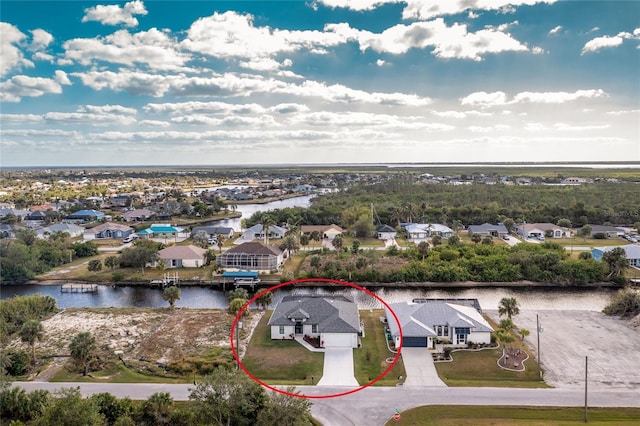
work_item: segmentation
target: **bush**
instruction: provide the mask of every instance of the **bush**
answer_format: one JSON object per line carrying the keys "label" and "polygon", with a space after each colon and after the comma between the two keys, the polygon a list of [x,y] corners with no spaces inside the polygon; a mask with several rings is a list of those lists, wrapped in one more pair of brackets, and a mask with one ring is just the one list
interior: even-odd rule
{"label": "bush", "polygon": [[602,310],[607,315],[614,315],[626,318],[632,317],[640,314],[640,293],[630,289],[625,289],[619,291],[612,299],[610,303]]}
{"label": "bush", "polygon": [[24,350],[20,350],[8,349],[4,354],[4,358],[6,363],[3,367],[7,374],[11,376],[20,376],[27,373],[29,369],[30,361],[30,357],[28,353]]}
{"label": "bush", "polygon": [[112,281],[115,282],[119,282],[123,280],[124,280],[125,276],[124,273],[120,272],[114,272],[112,275]]}

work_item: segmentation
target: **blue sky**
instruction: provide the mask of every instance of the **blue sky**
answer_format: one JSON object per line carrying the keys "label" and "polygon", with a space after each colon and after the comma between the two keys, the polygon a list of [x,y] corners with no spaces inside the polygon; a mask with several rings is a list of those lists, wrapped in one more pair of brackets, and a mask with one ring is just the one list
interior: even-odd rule
{"label": "blue sky", "polygon": [[0,166],[46,166],[274,164],[430,162],[640,161],[640,5],[639,1],[433,0],[179,1],[86,2],[80,1],[3,1],[0,5]]}

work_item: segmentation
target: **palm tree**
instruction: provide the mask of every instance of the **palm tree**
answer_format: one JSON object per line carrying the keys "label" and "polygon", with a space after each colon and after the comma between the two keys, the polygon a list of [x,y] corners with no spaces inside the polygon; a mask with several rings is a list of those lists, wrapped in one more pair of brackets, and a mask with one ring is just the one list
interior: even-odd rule
{"label": "palm tree", "polygon": [[181,295],[180,289],[178,287],[174,286],[170,286],[165,288],[162,295],[163,299],[164,300],[169,302],[170,304],[170,308],[173,309],[174,307],[175,302],[180,299]]}
{"label": "palm tree", "polygon": [[609,274],[607,275],[607,279],[615,279],[624,275],[625,270],[629,264],[627,259],[625,250],[621,247],[617,247],[609,251],[604,252],[602,259],[605,263],[606,262],[609,268]]}
{"label": "palm tree", "polygon": [[87,375],[90,362],[94,355],[96,348],[96,339],[88,332],[82,332],[75,336],[69,346],[72,359],[83,368],[83,376]]}
{"label": "palm tree", "polygon": [[32,358],[31,360],[32,364],[35,364],[35,345],[36,341],[41,341],[43,337],[43,327],[40,321],[36,320],[27,320],[23,325],[20,331],[20,336],[22,341],[27,343],[31,346],[32,350]]}
{"label": "palm tree", "polygon": [[275,225],[275,222],[271,217],[267,215],[263,215],[261,219],[260,223],[262,227],[262,232],[264,236],[264,244],[268,246],[269,228],[274,225]]}
{"label": "palm tree", "polygon": [[333,239],[332,243],[333,247],[339,252],[340,252],[344,244],[344,239],[342,235],[338,235]]}
{"label": "palm tree", "polygon": [[218,246],[220,254],[222,252],[222,248],[226,239],[223,235],[218,235],[216,241],[217,246]]}
{"label": "palm tree", "polygon": [[507,315],[507,316],[510,321],[512,317],[519,314],[519,305],[516,299],[512,297],[510,298],[504,297],[506,298],[502,298],[499,304],[499,316]]}

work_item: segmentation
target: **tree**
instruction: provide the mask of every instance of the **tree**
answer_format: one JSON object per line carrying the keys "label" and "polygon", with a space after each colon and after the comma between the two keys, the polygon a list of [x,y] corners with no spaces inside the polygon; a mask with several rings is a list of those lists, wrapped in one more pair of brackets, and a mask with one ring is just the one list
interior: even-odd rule
{"label": "tree", "polygon": [[[265,408],[261,410],[256,421],[258,426],[271,426],[277,424],[291,426],[311,426],[310,415],[311,401],[307,398],[293,397],[276,392],[269,393]],[[297,393],[294,386],[288,386],[285,391],[291,394]]]}
{"label": "tree", "polygon": [[87,376],[89,365],[94,356],[97,347],[95,337],[92,336],[90,332],[81,332],[74,337],[69,346],[71,353],[71,357],[75,362],[77,366],[82,368],[83,376]]}
{"label": "tree", "polygon": [[102,261],[99,259],[94,259],[90,261],[89,262],[87,268],[89,272],[97,272],[101,270],[102,270]]}
{"label": "tree", "polygon": [[218,235],[217,239],[216,240],[216,245],[217,245],[219,249],[219,253],[222,253],[222,247],[223,247],[226,240],[226,238],[222,235]]}
{"label": "tree", "polygon": [[155,261],[158,257],[158,249],[152,245],[146,244],[137,244],[132,247],[124,249],[120,257],[120,265],[127,267],[140,267],[143,275],[144,275],[146,265]]}
{"label": "tree", "polygon": [[300,237],[300,244],[304,247],[305,247],[309,244],[310,240],[309,235],[307,234],[302,234]]}
{"label": "tree", "polygon": [[480,243],[482,241],[482,237],[480,234],[476,233],[474,233],[471,237],[471,241],[476,244]]}
{"label": "tree", "polygon": [[44,408],[41,416],[36,420],[35,425],[42,426],[78,426],[101,425],[105,423],[105,418],[99,413],[98,408],[94,401],[90,399],[82,397],[79,388],[63,388],[55,394],[55,397],[51,398]]}
{"label": "tree", "polygon": [[366,238],[371,237],[375,229],[372,222],[370,215],[362,215],[356,222],[353,226],[353,231],[355,236],[361,238]]}
{"label": "tree", "polygon": [[310,258],[310,266],[316,270],[321,266],[321,259],[319,256],[315,255]]}
{"label": "tree", "polygon": [[482,244],[487,245],[489,245],[494,244],[493,239],[490,235],[488,235],[483,238],[482,239]]}
{"label": "tree", "polygon": [[167,286],[163,291],[163,292],[162,296],[165,301],[169,302],[171,310],[172,308],[173,310],[175,302],[180,299],[181,295],[181,293],[180,289],[176,286]]}
{"label": "tree", "polygon": [[360,241],[356,239],[357,240],[353,240],[351,250],[353,254],[355,254],[359,253]]}
{"label": "tree", "polygon": [[582,260],[588,260],[593,258],[592,254],[591,253],[587,251],[584,251],[579,253],[578,258]]}
{"label": "tree", "polygon": [[261,219],[260,223],[262,227],[262,231],[264,238],[264,244],[268,246],[268,240],[270,231],[270,227],[275,225],[275,222],[271,216],[267,215],[263,215]]}
{"label": "tree", "polygon": [[586,238],[590,236],[592,231],[592,227],[589,225],[585,224],[580,230],[579,233],[580,237],[581,235],[586,242]]}
{"label": "tree", "polygon": [[557,225],[564,228],[571,228],[572,225],[571,220],[570,220],[566,218],[562,218],[558,220]]}
{"label": "tree", "polygon": [[521,337],[522,342],[526,337],[530,335],[530,331],[524,328],[520,328],[518,331],[518,332]]}
{"label": "tree", "polygon": [[339,252],[340,252],[344,244],[344,237],[341,235],[336,235],[332,242],[333,247]]}
{"label": "tree", "polygon": [[279,247],[281,250],[286,251],[290,254],[290,253],[295,251],[299,249],[299,246],[296,238],[295,235],[287,235],[283,240]]}
{"label": "tree", "polygon": [[495,332],[500,340],[504,345],[506,348],[506,345],[511,343],[515,340],[513,336],[510,332],[510,331],[500,328]]}
{"label": "tree", "polygon": [[94,256],[98,254],[98,248],[97,244],[91,241],[84,242],[77,242],[72,245],[71,248],[74,252],[76,257],[82,258],[85,257],[89,257]]}
{"label": "tree", "polygon": [[507,318],[511,321],[512,317],[519,314],[519,305],[516,299],[512,297],[506,297],[501,299],[498,306],[499,310],[499,316],[507,315]]}
{"label": "tree", "polygon": [[[229,368],[217,368],[210,374],[202,378],[191,391],[189,399],[197,404],[197,411],[200,416],[200,424],[233,425],[256,425],[259,414],[265,408],[266,400],[266,394],[263,388],[243,373]],[[272,424],[289,424],[281,421]]]}
{"label": "tree", "polygon": [[119,260],[117,256],[108,256],[104,261],[104,265],[112,270],[119,264]]}
{"label": "tree", "polygon": [[141,407],[142,415],[142,419],[145,425],[146,424],[157,426],[166,425],[170,425],[170,416],[173,411],[174,402],[170,394],[166,392],[156,392],[150,396],[147,400],[144,401]]}
{"label": "tree", "polygon": [[460,237],[459,237],[456,235],[452,235],[452,236],[448,238],[448,245],[456,245],[460,243],[461,242]]}
{"label": "tree", "polygon": [[315,242],[320,242],[322,239],[322,234],[318,231],[312,231],[310,235],[311,240],[312,240]]}
{"label": "tree", "polygon": [[628,261],[626,257],[626,251],[621,247],[616,247],[611,250],[603,252],[602,260],[609,266],[609,274],[607,275],[607,279],[618,279],[623,277],[626,269],[629,265]]}
{"label": "tree", "polygon": [[423,262],[425,258],[428,255],[430,247],[428,242],[426,241],[422,241],[418,244],[417,248],[419,253],[422,257]]}
{"label": "tree", "polygon": [[431,237],[431,243],[435,246],[441,245],[442,243],[442,237],[439,235],[435,235]]}
{"label": "tree", "polygon": [[503,220],[503,224],[509,233],[513,233],[513,232],[515,229],[515,222],[514,220],[510,218],[507,218]]}
{"label": "tree", "polygon": [[116,398],[115,396],[107,392],[92,394],[90,398],[98,408],[98,412],[105,417],[107,424],[112,425],[119,419],[130,416],[133,411],[133,404],[130,398],[126,397],[121,399]]}
{"label": "tree", "polygon": [[249,295],[247,290],[246,289],[241,287],[238,287],[233,290],[229,291],[228,298],[229,302],[235,299],[243,299],[247,300],[249,299]]}
{"label": "tree", "polygon": [[209,238],[208,233],[204,230],[200,230],[194,234],[192,238],[194,245],[206,249],[209,245]]}
{"label": "tree", "polygon": [[[243,307],[247,304],[248,300],[246,299],[239,298],[235,298],[229,302],[229,307],[228,309],[230,314],[234,315],[234,316],[238,314]],[[247,307],[243,312],[243,316],[247,316],[249,313],[249,308]]]}
{"label": "tree", "polygon": [[271,291],[267,291],[259,296],[256,300],[256,304],[263,309],[265,309],[270,305],[273,303],[273,294]]}
{"label": "tree", "polygon": [[36,341],[41,341],[43,337],[44,333],[42,324],[40,321],[31,319],[25,322],[22,326],[20,332],[20,336],[22,341],[27,343],[31,346],[32,352],[31,362],[35,365],[35,347]]}

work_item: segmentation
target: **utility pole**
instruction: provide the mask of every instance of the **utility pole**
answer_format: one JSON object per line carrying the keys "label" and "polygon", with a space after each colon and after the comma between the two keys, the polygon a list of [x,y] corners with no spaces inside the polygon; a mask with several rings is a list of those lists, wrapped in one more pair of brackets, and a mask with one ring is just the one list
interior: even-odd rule
{"label": "utility pole", "polygon": [[539,378],[542,379],[541,365],[540,352],[540,335],[541,329],[539,320],[539,316],[540,315],[536,314],[536,318],[537,328],[536,326],[537,334],[537,354],[538,374]]}
{"label": "utility pole", "polygon": [[585,388],[584,401],[584,422],[587,423],[588,421],[588,392],[587,394],[588,388],[588,356],[585,356],[585,385],[584,390]]}
{"label": "utility pole", "polygon": [[240,356],[239,339],[240,330],[242,327],[242,322],[238,321],[240,322],[237,322],[236,333],[236,350],[237,356],[236,369],[239,369],[240,360]]}

